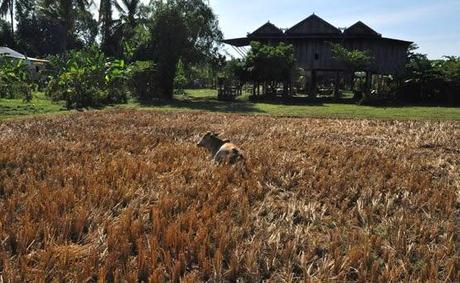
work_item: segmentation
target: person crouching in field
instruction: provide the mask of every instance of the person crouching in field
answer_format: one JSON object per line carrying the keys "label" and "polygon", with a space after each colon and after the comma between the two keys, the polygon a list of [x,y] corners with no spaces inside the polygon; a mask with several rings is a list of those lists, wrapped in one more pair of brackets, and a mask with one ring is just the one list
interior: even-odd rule
{"label": "person crouching in field", "polygon": [[203,147],[207,149],[212,155],[215,162],[220,163],[225,163],[234,164],[239,161],[244,159],[243,154],[242,156],[241,150],[228,140],[223,140],[218,137],[218,134],[213,133],[209,132],[202,137],[201,141],[197,144],[199,147]]}

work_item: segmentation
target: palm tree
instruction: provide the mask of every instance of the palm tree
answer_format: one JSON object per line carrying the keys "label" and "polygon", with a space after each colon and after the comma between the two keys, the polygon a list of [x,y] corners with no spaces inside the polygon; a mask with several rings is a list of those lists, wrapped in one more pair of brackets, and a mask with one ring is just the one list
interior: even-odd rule
{"label": "palm tree", "polygon": [[114,4],[120,15],[120,19],[122,23],[126,23],[131,29],[134,29],[137,25],[137,18],[136,18],[139,13],[141,5],[141,1],[139,0],[120,0],[121,4],[114,0]]}
{"label": "palm tree", "polygon": [[[101,50],[108,56],[113,56],[118,57],[123,56],[124,43],[129,42],[135,34],[135,29],[140,21],[139,16],[142,5],[141,0],[100,0],[99,5],[99,20],[101,40]],[[113,7],[115,7],[119,14],[120,18],[115,20],[113,18]]]}
{"label": "palm tree", "polygon": [[71,39],[74,34],[78,13],[87,9],[93,4],[93,0],[42,0],[39,4],[39,9],[43,16],[61,27],[63,34],[62,42],[61,42],[63,50],[66,50]]}
{"label": "palm tree", "polygon": [[14,43],[14,0],[1,0],[0,5],[0,13],[2,16],[6,16],[8,13],[8,11],[10,15],[11,31],[11,37]]}
{"label": "palm tree", "polygon": [[109,56],[113,56],[117,53],[118,45],[114,37],[114,28],[115,22],[112,17],[113,11],[112,7],[116,0],[100,0],[99,13],[99,18],[98,22],[100,26],[101,40],[101,48],[104,53]]}

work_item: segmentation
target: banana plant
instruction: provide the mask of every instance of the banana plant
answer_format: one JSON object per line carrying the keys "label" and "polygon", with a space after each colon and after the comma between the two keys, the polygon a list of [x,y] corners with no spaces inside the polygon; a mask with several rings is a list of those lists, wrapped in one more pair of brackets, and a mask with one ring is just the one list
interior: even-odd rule
{"label": "banana plant", "polygon": [[68,108],[96,107],[115,103],[122,103],[127,101],[127,92],[125,87],[127,78],[127,67],[123,60],[113,60],[109,59],[99,50],[95,47],[86,50],[69,52],[62,60],[60,68],[58,61],[56,71],[52,75],[48,87],[47,94],[56,100],[66,100]]}
{"label": "banana plant", "polygon": [[24,60],[13,59],[4,56],[0,56],[0,97],[5,98],[22,98],[26,101],[30,101],[32,97],[31,96],[31,84],[28,67]]}

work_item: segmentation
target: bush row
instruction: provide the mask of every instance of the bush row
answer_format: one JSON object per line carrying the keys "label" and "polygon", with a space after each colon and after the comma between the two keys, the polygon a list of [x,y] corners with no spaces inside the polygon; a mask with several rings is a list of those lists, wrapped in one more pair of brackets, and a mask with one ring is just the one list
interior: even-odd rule
{"label": "bush row", "polygon": [[102,107],[108,105],[126,103],[130,95],[142,101],[148,100],[155,92],[156,71],[153,63],[149,62],[138,62],[128,65],[122,60],[115,60],[107,57],[100,51],[96,47],[91,49],[78,51],[72,51],[64,55],[58,56],[51,59],[51,71],[49,75],[49,80],[46,92],[48,96],[57,101],[65,100],[67,109],[76,109],[90,107]]}

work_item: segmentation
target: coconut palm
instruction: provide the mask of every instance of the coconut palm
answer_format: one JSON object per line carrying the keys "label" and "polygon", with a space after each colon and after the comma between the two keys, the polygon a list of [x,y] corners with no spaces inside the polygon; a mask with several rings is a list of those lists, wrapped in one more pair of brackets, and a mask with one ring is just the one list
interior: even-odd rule
{"label": "coconut palm", "polygon": [[141,0],[122,0],[118,1],[114,1],[114,4],[120,15],[120,19],[122,23],[126,23],[131,29],[135,28],[137,24],[137,17],[140,11],[141,4]]}
{"label": "coconut palm", "polygon": [[67,49],[71,39],[74,35],[78,15],[81,15],[81,12],[86,12],[89,7],[93,4],[93,0],[41,0],[38,4],[38,9],[41,15],[46,19],[59,27],[62,33],[62,39],[61,44],[63,50]]}
{"label": "coconut palm", "polygon": [[113,6],[116,0],[100,0],[99,13],[99,20],[98,22],[100,27],[101,41],[101,48],[104,53],[109,56],[115,56],[119,51],[119,47],[120,45],[117,39],[117,34],[115,28],[116,21],[114,21],[112,17],[113,13]]}

